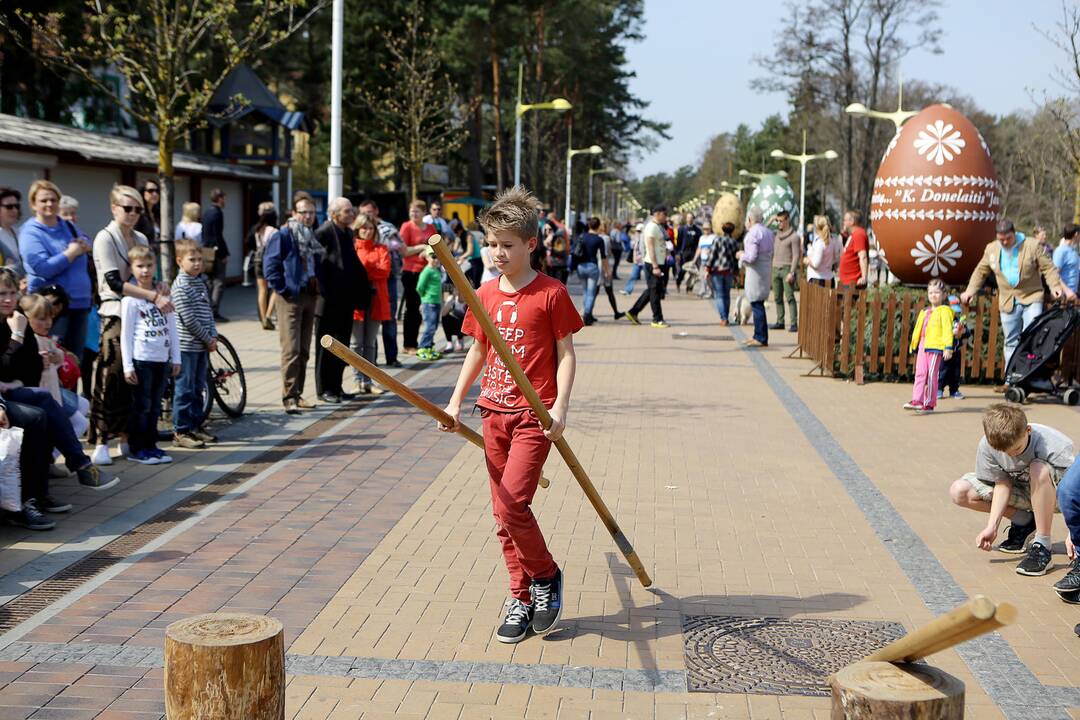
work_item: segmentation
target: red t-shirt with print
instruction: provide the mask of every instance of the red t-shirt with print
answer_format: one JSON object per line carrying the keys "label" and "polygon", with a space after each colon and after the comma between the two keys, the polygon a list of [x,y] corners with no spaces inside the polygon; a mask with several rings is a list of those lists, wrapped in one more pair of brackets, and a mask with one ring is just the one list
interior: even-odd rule
{"label": "red t-shirt with print", "polygon": [[[583,322],[565,286],[547,275],[537,274],[533,281],[517,292],[505,292],[500,287],[500,278],[493,279],[482,285],[478,291],[480,301],[526,374],[545,406],[550,409],[557,399],[557,341],[581,329]],[[520,393],[509,371],[485,337],[470,309],[463,320],[463,332],[473,337],[486,352],[484,369],[481,375],[481,390],[477,406],[499,412],[516,412],[530,409],[527,399]]]}
{"label": "red t-shirt with print", "polygon": [[851,235],[842,253],[839,264],[838,273],[840,283],[846,285],[855,285],[860,278],[861,270],[858,255],[860,251],[869,253],[868,235],[864,228],[854,225],[851,230]]}
{"label": "red t-shirt with print", "polygon": [[[399,234],[406,246],[426,245],[428,238],[438,233],[432,224],[425,224],[423,231],[411,221],[406,221],[400,228]],[[420,273],[427,264],[424,252],[403,258],[402,271]]]}

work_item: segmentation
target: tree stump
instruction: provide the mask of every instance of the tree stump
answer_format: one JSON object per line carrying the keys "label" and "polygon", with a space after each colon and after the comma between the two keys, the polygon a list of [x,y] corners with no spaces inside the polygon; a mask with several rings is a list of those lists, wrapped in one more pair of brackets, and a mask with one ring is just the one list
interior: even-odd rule
{"label": "tree stump", "polygon": [[845,667],[829,679],[832,692],[832,720],[956,720],[963,718],[965,689],[961,681],[942,671],[927,665],[903,664],[863,661]]}
{"label": "tree stump", "polygon": [[213,613],[193,617],[170,624],[167,629],[165,647],[165,674],[166,713],[169,720],[283,720],[285,713],[284,691],[285,687],[283,626],[278,620],[264,616],[226,613]]}

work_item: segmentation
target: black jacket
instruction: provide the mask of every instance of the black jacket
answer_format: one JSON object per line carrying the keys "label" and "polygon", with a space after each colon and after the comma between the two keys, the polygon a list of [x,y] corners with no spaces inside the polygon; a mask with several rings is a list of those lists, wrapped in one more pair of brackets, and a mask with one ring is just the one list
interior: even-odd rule
{"label": "black jacket", "polygon": [[216,248],[215,260],[229,257],[230,253],[223,232],[223,212],[218,206],[211,204],[204,212],[202,218],[202,241],[204,246]]}
{"label": "black jacket", "polygon": [[0,381],[8,382],[21,381],[25,387],[36,387],[40,386],[43,362],[39,354],[35,336],[32,330],[27,326],[23,343],[12,342],[10,326],[4,321],[0,321]]}
{"label": "black jacket", "polygon": [[320,291],[317,314],[321,315],[323,307],[328,303],[347,307],[351,310],[368,310],[372,296],[372,287],[366,272],[356,253],[352,233],[348,230],[342,230],[327,219],[314,233],[316,240],[326,249],[316,270]]}

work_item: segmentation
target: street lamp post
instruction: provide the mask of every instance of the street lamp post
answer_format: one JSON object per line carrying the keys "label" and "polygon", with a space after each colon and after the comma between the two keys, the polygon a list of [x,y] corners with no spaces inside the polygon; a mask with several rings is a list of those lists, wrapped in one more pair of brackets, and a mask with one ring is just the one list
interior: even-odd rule
{"label": "street lamp post", "polygon": [[845,112],[849,114],[881,119],[891,120],[894,123],[897,133],[905,121],[919,112],[912,110],[904,110],[902,107],[902,78],[898,83],[898,91],[897,110],[890,112],[869,109],[862,103],[852,103],[845,108]]}
{"label": "street lamp post", "polygon": [[609,169],[589,169],[588,202],[587,207],[590,214],[594,213],[593,198],[593,176],[600,174],[609,174],[615,171]]}
{"label": "street lamp post", "polygon": [[619,185],[622,181],[618,179],[608,181],[603,181],[602,184],[601,207],[601,215],[606,216],[608,207],[607,198],[607,187],[610,185]]}
{"label": "street lamp post", "polygon": [[551,101],[543,103],[527,104],[522,104],[523,66],[519,64],[517,100],[515,112],[515,142],[514,185],[520,185],[521,164],[522,128],[522,116],[530,110],[552,110],[558,112],[564,112],[573,108],[570,102],[563,98],[557,98]]}
{"label": "street lamp post", "polygon": [[328,201],[343,195],[343,171],[341,158],[342,98],[342,72],[344,9],[344,0],[334,0],[332,8],[332,51],[330,159],[328,170]]}
{"label": "street lamp post", "polygon": [[802,153],[797,155],[786,153],[779,149],[775,149],[770,153],[770,157],[800,162],[800,174],[799,215],[798,220],[800,224],[799,237],[803,236],[802,227],[805,227],[805,186],[806,164],[812,160],[819,159],[834,160],[839,155],[831,149],[822,153],[810,154],[806,153],[806,131],[804,129],[802,139]]}
{"label": "street lamp post", "polygon": [[571,207],[572,158],[576,155],[581,154],[598,155],[603,152],[602,148],[597,145],[592,145],[586,148],[574,149],[568,145],[566,164],[566,192],[564,222],[566,224],[568,238],[572,233],[572,228],[570,219]]}

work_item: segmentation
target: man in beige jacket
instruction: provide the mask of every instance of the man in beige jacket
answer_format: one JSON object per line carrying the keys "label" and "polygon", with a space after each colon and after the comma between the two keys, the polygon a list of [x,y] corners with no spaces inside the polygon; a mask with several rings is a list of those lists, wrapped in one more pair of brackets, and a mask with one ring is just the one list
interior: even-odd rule
{"label": "man in beige jacket", "polygon": [[1054,297],[1075,299],[1076,295],[1062,283],[1057,269],[1035,241],[1025,242],[1025,235],[1016,232],[1012,221],[1002,218],[997,224],[995,241],[988,244],[980,261],[973,272],[966,290],[961,294],[960,301],[966,305],[981,288],[988,276],[993,272],[997,283],[1000,317],[1005,338],[1004,355],[1006,367],[1018,343],[1022,330],[1030,325],[1043,311],[1043,289],[1041,280],[1045,279]]}

